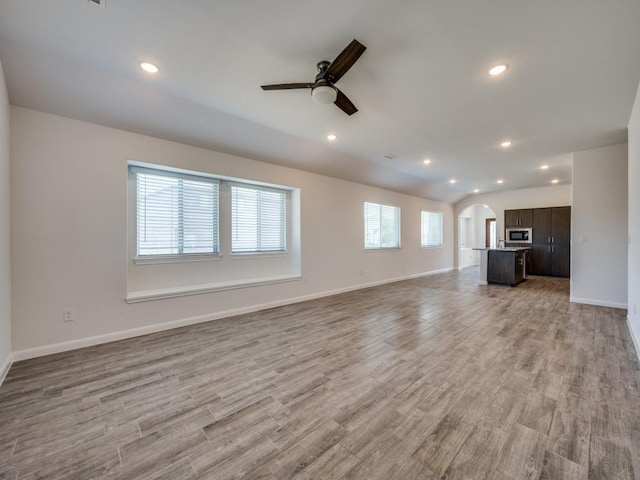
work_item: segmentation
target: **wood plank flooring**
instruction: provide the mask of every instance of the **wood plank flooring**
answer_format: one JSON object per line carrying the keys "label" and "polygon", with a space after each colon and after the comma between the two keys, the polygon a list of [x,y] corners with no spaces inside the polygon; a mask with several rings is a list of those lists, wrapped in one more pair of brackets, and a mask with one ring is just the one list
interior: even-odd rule
{"label": "wood plank flooring", "polygon": [[626,311],[568,303],[568,280],[534,277],[517,287],[477,286],[477,270],[470,269],[383,286],[13,364],[0,391],[0,479],[267,479],[447,479],[451,480],[588,479],[640,479],[640,366],[625,323]]}

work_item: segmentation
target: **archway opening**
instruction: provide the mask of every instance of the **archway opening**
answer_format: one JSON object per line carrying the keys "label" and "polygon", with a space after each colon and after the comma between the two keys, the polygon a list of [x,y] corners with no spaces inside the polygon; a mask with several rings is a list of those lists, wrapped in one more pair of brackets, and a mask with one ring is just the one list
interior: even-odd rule
{"label": "archway opening", "polygon": [[480,252],[473,248],[497,248],[498,237],[496,227],[496,214],[488,205],[480,204],[475,204],[467,207],[458,215],[458,266],[460,269],[480,264]]}

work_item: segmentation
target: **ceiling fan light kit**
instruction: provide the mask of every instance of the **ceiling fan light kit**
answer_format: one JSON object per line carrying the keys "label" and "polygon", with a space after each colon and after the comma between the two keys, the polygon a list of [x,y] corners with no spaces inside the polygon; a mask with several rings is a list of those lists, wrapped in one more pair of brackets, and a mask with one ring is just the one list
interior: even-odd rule
{"label": "ceiling fan light kit", "polygon": [[337,92],[335,88],[327,85],[322,85],[315,87],[311,90],[311,94],[312,98],[316,103],[325,104],[330,104],[335,102],[337,98]]}
{"label": "ceiling fan light kit", "polygon": [[348,115],[352,115],[358,111],[354,104],[350,101],[348,97],[338,89],[335,85],[339,80],[353,65],[365,51],[366,47],[354,39],[336,58],[333,62],[322,61],[317,64],[317,68],[318,72],[313,83],[297,83],[264,85],[260,87],[264,90],[276,90],[299,89],[311,88],[311,97],[315,102],[323,104],[333,103],[344,112]]}

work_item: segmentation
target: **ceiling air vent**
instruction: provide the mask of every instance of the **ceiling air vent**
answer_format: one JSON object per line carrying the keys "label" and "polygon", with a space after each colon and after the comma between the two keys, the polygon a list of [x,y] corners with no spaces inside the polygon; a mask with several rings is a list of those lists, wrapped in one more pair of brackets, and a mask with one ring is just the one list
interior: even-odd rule
{"label": "ceiling air vent", "polygon": [[384,155],[384,158],[386,158],[390,160],[393,160],[399,158],[399,155],[393,154],[394,153],[389,153]]}
{"label": "ceiling air vent", "polygon": [[98,6],[102,8],[106,8],[106,0],[87,0],[88,3],[94,5]]}

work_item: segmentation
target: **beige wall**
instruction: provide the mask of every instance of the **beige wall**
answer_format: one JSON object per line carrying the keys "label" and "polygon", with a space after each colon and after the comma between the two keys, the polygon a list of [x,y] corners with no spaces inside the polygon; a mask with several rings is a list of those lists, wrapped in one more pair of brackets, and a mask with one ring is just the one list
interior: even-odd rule
{"label": "beige wall", "polygon": [[571,300],[575,302],[626,308],[627,302],[628,199],[627,194],[627,143],[613,146],[592,149],[574,153],[573,166],[573,188],[571,270]]}
{"label": "beige wall", "polygon": [[[263,306],[287,302],[453,267],[453,208],[449,205],[354,183],[73,120],[12,106],[11,114],[12,190],[13,289],[14,347],[20,358],[166,327],[165,322],[193,322]],[[302,279],[291,282],[131,304],[126,304],[128,267],[127,248],[127,160],[170,165],[186,169],[297,187],[301,194]],[[396,205],[402,208],[402,249],[382,252],[365,252],[363,248],[363,204],[364,200]],[[423,208],[444,212],[444,249],[420,249],[420,212]],[[65,324],[62,320],[64,307],[75,308],[76,320]],[[44,347],[27,352],[23,350]]]}
{"label": "beige wall", "polygon": [[628,231],[629,235],[628,256],[628,319],[633,333],[637,351],[640,356],[640,84],[628,128]]}
{"label": "beige wall", "polygon": [[8,363],[11,350],[11,299],[10,266],[11,261],[10,248],[10,149],[9,145],[10,129],[10,108],[2,67],[0,63],[0,382],[1,384]]}

